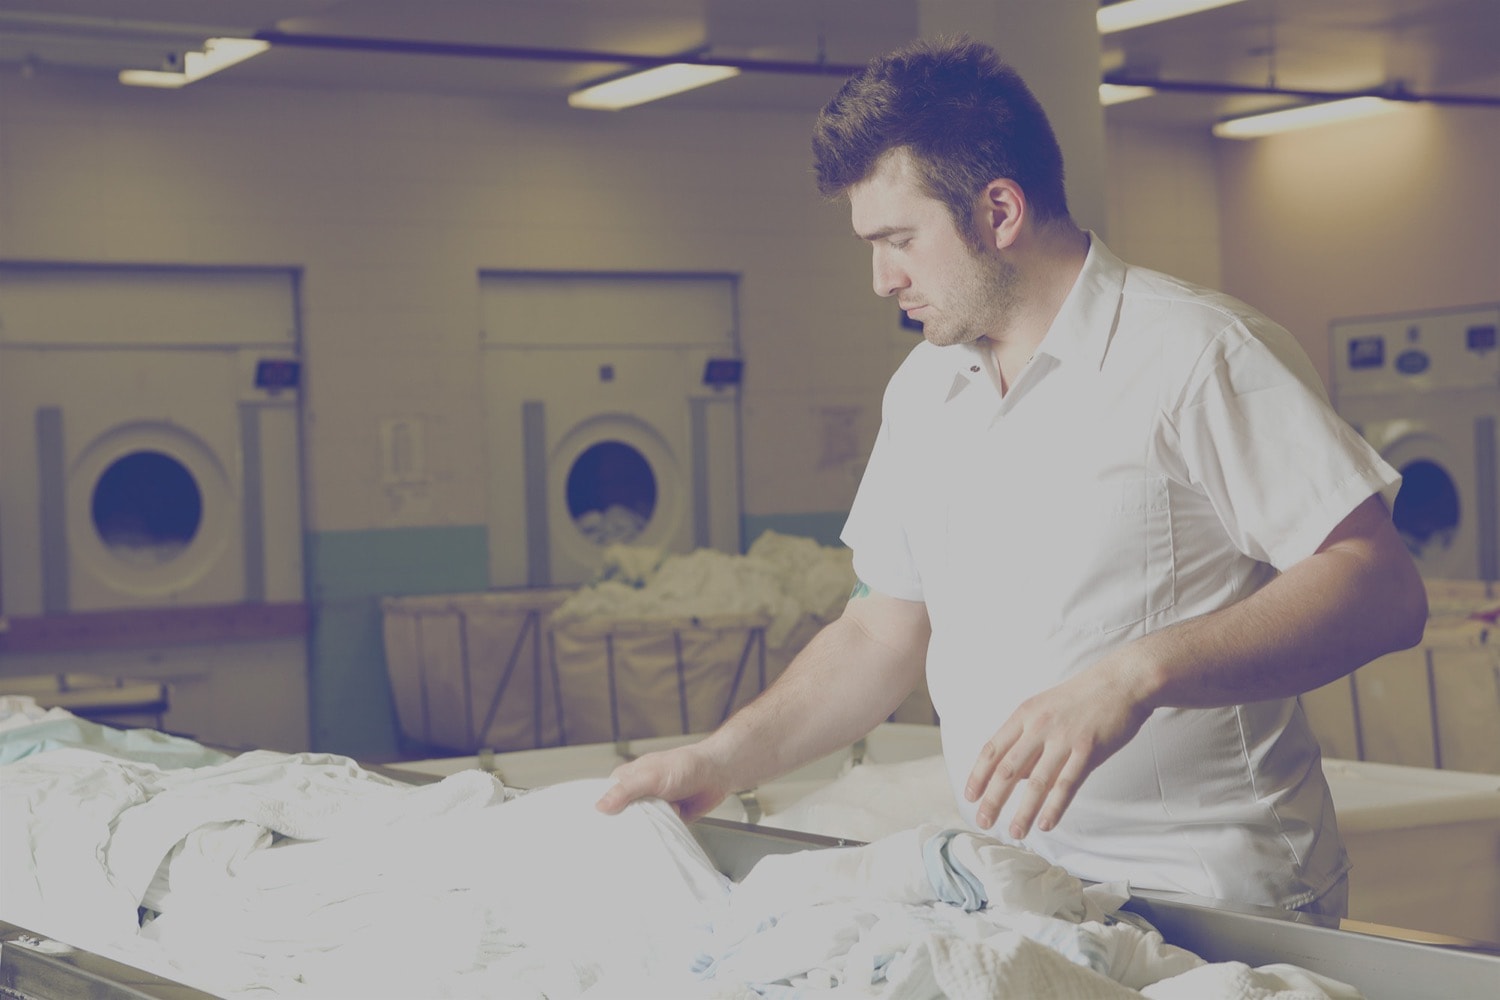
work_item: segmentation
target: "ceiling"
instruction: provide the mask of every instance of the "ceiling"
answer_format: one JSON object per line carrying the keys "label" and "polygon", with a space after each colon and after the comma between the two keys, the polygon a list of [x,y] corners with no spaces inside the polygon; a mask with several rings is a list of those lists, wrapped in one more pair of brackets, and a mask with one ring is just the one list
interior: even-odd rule
{"label": "ceiling", "polygon": [[[625,64],[578,55],[600,53],[661,57],[704,51],[764,67],[667,101],[679,107],[738,109],[806,109],[820,107],[851,67],[918,34],[918,0],[213,0],[0,0],[0,84],[13,75],[114,77],[122,68],[161,69],[215,35],[265,35],[277,43],[266,53],[193,85],[264,84],[518,96],[562,102],[569,89],[625,70]],[[1104,37],[1101,74],[1256,88],[1361,90],[1401,85],[1412,93],[1481,96],[1500,104],[1500,0],[1249,0],[1235,5]],[[1170,126],[1202,126],[1214,119],[1292,100],[1285,96],[1174,91],[1108,110],[1112,119]]]}

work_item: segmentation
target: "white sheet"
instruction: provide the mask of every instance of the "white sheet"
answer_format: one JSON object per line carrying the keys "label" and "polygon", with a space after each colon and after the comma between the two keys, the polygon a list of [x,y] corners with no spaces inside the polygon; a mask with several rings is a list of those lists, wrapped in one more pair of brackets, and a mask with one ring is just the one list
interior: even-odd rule
{"label": "white sheet", "polygon": [[[577,996],[603,977],[672,969],[691,982],[691,958],[702,949],[693,933],[728,887],[671,809],[659,802],[638,803],[618,817],[603,816],[593,807],[606,782],[576,782],[510,799],[496,780],[471,770],[422,788],[401,785],[365,771],[345,757],[256,751],[219,766],[171,771],[65,748],[40,754],[0,768],[0,871],[5,889],[0,915],[14,923],[224,996],[354,997]],[[137,906],[160,907],[161,915],[138,928]]]}
{"label": "white sheet", "polygon": [[[897,1000],[989,995],[1002,988],[1041,998],[1139,996],[1135,989],[1172,990],[1174,977],[1193,974],[1193,997],[1353,997],[1341,985],[1262,970],[1209,967],[1147,931],[1108,919],[1120,896],[1081,883],[1026,852],[971,833],[953,835],[945,858],[981,887],[988,905],[971,913],[940,901],[924,846],[939,827],[903,831],[865,847],[767,857],[738,888],[726,882],[669,807],[658,801],[636,803],[616,817],[593,808],[608,779],[570,782],[517,797],[481,771],[460,772],[424,788],[395,784],[335,755],[254,752],[212,767],[166,769],[81,749],[59,749],[0,766],[0,918],[230,998],[615,997],[869,996]],[[138,905],[160,913],[139,927]],[[1288,992],[1307,982],[1317,993]]]}
{"label": "white sheet", "polygon": [[[1288,966],[1206,965],[1199,957],[1164,942],[1156,931],[1111,919],[1126,896],[1119,886],[1089,886],[1030,852],[974,833],[927,825],[898,832],[864,846],[767,856],[733,891],[722,917],[715,923],[706,965],[715,981],[785,987],[792,998],[838,995],[875,996],[888,1000],[941,1000],[956,997],[1021,996],[1043,1000],[1153,996],[1163,1000],[1260,1000],[1346,1000],[1360,995],[1347,985]],[[949,840],[951,864],[983,884],[983,905],[973,910],[940,903],[928,847],[933,837]]]}

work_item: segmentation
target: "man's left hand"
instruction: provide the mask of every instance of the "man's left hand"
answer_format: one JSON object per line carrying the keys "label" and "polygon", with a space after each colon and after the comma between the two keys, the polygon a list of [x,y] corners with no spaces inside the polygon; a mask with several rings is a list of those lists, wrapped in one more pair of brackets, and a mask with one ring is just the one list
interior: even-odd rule
{"label": "man's left hand", "polygon": [[1121,658],[1111,657],[1022,703],[981,750],[964,788],[967,800],[978,803],[977,821],[980,828],[990,829],[1013,792],[1020,796],[1008,831],[1018,841],[1026,836],[1035,820],[1042,831],[1054,828],[1087,775],[1127,743],[1141,728],[1151,711]]}

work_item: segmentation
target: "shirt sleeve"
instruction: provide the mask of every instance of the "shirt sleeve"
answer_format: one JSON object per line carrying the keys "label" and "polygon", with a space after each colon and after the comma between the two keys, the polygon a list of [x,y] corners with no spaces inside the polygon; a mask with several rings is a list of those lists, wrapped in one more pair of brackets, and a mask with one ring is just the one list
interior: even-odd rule
{"label": "shirt sleeve", "polygon": [[1176,420],[1184,459],[1194,483],[1206,493],[1233,544],[1245,554],[1283,570],[1314,553],[1340,521],[1370,495],[1381,492],[1390,506],[1401,476],[1333,410],[1305,353],[1288,332],[1268,321],[1251,319],[1225,329],[1199,362]]}

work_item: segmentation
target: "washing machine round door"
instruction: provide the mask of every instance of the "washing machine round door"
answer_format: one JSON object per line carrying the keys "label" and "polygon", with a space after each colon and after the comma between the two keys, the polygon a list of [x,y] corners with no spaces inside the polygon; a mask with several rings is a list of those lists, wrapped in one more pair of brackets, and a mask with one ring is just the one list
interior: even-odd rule
{"label": "washing machine round door", "polygon": [[1477,488],[1471,442],[1459,421],[1451,428],[1410,420],[1397,420],[1365,426],[1365,437],[1404,478],[1394,504],[1393,521],[1424,576],[1432,578],[1474,578],[1478,575]]}
{"label": "washing machine round door", "polygon": [[552,582],[559,584],[587,582],[601,565],[603,547],[616,543],[665,548],[681,547],[688,526],[682,500],[681,466],[662,438],[647,422],[626,414],[597,415],[573,428],[559,443],[552,456],[550,494],[554,499],[549,518],[552,537]]}
{"label": "washing machine round door", "polygon": [[234,527],[233,496],[226,472],[211,450],[188,430],[174,425],[141,423],[118,427],[96,439],[79,454],[68,477],[68,530],[74,558],[73,581],[77,607],[110,606],[112,596],[128,603],[169,600],[182,595],[209,574],[229,549]]}

